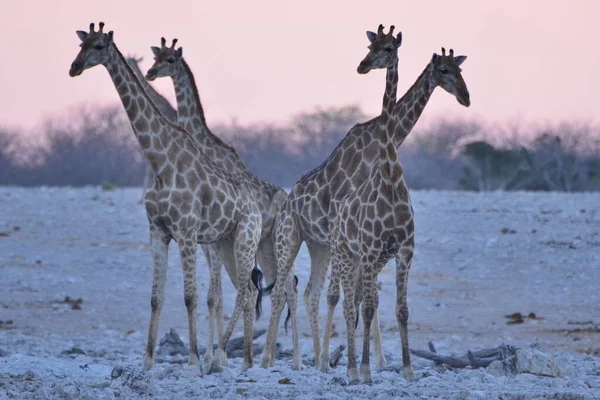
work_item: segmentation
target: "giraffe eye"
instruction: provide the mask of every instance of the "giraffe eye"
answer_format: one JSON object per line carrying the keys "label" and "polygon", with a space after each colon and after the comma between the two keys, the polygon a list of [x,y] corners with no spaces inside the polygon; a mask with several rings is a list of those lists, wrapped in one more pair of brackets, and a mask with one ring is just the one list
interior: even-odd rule
{"label": "giraffe eye", "polygon": [[174,63],[175,61],[174,57],[170,56],[172,57],[170,57],[166,60],[170,63]]}
{"label": "giraffe eye", "polygon": [[389,48],[385,48],[384,51],[388,52],[386,53],[391,53],[393,50],[394,49],[387,47]]}
{"label": "giraffe eye", "polygon": [[99,50],[99,51],[103,49],[104,47],[103,45],[99,44],[97,45],[95,45],[94,48],[95,50]]}
{"label": "giraffe eye", "polygon": [[447,74],[448,72],[449,71],[445,68],[442,68],[439,70],[441,74]]}

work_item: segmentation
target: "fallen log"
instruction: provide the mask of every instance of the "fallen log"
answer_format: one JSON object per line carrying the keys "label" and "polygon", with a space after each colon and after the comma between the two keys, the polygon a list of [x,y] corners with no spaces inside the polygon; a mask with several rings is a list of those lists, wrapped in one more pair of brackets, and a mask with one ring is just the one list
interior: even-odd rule
{"label": "fallen log", "polygon": [[343,352],[345,348],[345,345],[340,345],[331,353],[330,357],[329,366],[332,368],[338,367],[337,366],[342,356]]}
{"label": "fallen log", "polygon": [[[227,346],[226,352],[229,358],[237,358],[233,354],[237,355],[239,351],[243,351],[244,343],[244,337],[242,336],[230,340]],[[255,340],[266,333],[266,329],[262,329],[258,330],[253,330],[253,340]],[[206,346],[199,346],[199,354],[201,355],[206,352]],[[213,344],[213,350],[216,350],[218,348],[218,344]]]}
{"label": "fallen log", "polygon": [[516,354],[517,348],[507,345],[502,345],[498,347],[489,349],[484,349],[476,351],[469,351],[465,354],[461,356],[448,356],[437,353],[432,342],[428,342],[428,346],[430,351],[410,349],[412,355],[434,361],[437,365],[444,364],[454,368],[467,368],[465,367],[477,368],[486,367],[495,361],[508,359]]}

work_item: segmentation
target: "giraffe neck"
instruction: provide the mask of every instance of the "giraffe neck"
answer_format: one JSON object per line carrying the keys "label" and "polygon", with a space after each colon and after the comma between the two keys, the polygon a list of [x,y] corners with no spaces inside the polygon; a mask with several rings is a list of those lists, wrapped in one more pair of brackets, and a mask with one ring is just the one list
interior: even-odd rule
{"label": "giraffe neck", "polygon": [[395,121],[393,113],[396,103],[398,79],[398,60],[396,57],[396,63],[387,68],[386,77],[386,86],[383,98],[382,109],[379,124],[379,144],[380,166],[382,169],[384,178],[388,178],[392,176],[392,171],[398,163],[397,156],[394,146],[393,137],[395,129]]}
{"label": "giraffe neck", "polygon": [[393,134],[394,147],[398,148],[402,144],[417,122],[429,100],[436,86],[431,83],[431,64],[428,64],[427,66],[408,91],[398,101],[394,108],[395,130]]}
{"label": "giraffe neck", "polygon": [[236,174],[244,173],[250,173],[234,148],[225,143],[211,132],[206,123],[202,106],[193,74],[187,63],[182,59],[178,72],[172,77],[174,85],[177,100],[178,116],[177,124],[182,127],[192,135],[204,153],[216,164],[224,167],[229,171]]}
{"label": "giraffe neck", "polygon": [[[139,80],[114,43],[109,48],[109,61],[105,65],[118,93],[132,126],[134,133],[143,152],[154,172],[158,173],[168,164],[166,150],[168,143],[175,139],[171,130],[168,129],[171,124],[160,112],[143,89]],[[158,148],[163,149],[158,152]]]}
{"label": "giraffe neck", "polygon": [[386,69],[386,85],[382,105],[382,116],[386,116],[389,118],[392,116],[394,108],[396,104],[397,91],[398,79],[398,58],[396,58],[395,63]]}
{"label": "giraffe neck", "polygon": [[129,58],[128,57],[127,61],[129,65],[135,74],[143,88],[150,98],[159,109],[162,114],[173,123],[177,123],[177,112],[166,98],[156,91],[152,85],[144,78],[144,75],[140,69],[138,63],[135,59]]}

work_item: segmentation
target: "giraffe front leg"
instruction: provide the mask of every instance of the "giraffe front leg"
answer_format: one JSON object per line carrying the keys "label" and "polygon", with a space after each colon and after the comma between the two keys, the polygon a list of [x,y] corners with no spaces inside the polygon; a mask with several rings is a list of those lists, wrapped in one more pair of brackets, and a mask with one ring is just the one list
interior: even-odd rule
{"label": "giraffe front leg", "polygon": [[260,237],[261,237],[261,217],[259,213],[251,214],[238,224],[237,233],[234,245],[234,252],[237,275],[237,279],[239,287],[238,297],[242,297],[240,303],[243,307],[244,319],[244,360],[242,368],[242,372],[244,372],[253,366],[253,326],[256,314],[254,312],[260,312],[261,305],[258,301],[258,292],[261,288],[261,280],[263,276],[262,272],[257,269],[254,271]]}
{"label": "giraffe front leg", "polygon": [[382,370],[386,367],[387,363],[383,350],[381,332],[379,321],[379,312],[377,306],[371,327],[371,332],[374,342],[374,348],[376,364],[377,369]]}
{"label": "giraffe front leg", "polygon": [[[371,271],[365,271],[363,274],[363,300],[362,304],[363,326],[363,348],[361,366],[360,368],[362,383],[369,384],[373,383],[370,366],[370,339],[371,327],[378,305],[378,300],[376,274]],[[368,267],[372,268],[372,264]],[[366,268],[362,267],[364,271]]]}
{"label": "giraffe front leg", "polygon": [[327,297],[328,311],[325,324],[325,328],[323,340],[323,345],[321,349],[319,361],[319,370],[322,372],[328,372],[330,367],[329,365],[330,359],[329,347],[333,326],[333,318],[335,310],[340,298],[340,281],[339,262],[337,252],[335,252],[332,257],[332,263],[330,281],[328,289]]}
{"label": "giraffe front leg", "polygon": [[403,375],[407,381],[411,381],[415,379],[414,372],[411,363],[408,336],[407,322],[409,315],[406,296],[407,292],[407,285],[408,273],[412,261],[413,253],[413,247],[401,248],[396,258],[396,279],[397,291],[396,316],[400,330],[403,366]]}
{"label": "giraffe front leg", "polygon": [[156,341],[160,315],[164,301],[167,269],[168,265],[168,247],[170,239],[151,225],[150,232],[150,242],[153,261],[153,279],[151,301],[151,314],[147,342],[142,371],[147,371],[151,369],[154,363]]}
{"label": "giraffe front leg", "polygon": [[258,288],[250,281],[247,293],[248,300],[244,307],[244,359],[242,369],[242,373],[253,367],[253,326],[256,315],[255,311],[255,307],[258,296]]}
{"label": "giraffe front leg", "polygon": [[[209,314],[209,323],[208,338],[206,348],[206,352],[204,356],[204,364],[207,370],[209,369],[212,363],[214,350],[213,351],[215,324],[219,323],[217,315],[217,310],[220,299],[218,298],[219,294],[220,283],[221,266],[220,262],[216,262],[214,249],[212,249],[207,245],[203,245],[202,247],[209,269],[210,280],[209,287],[207,294],[207,306]],[[222,327],[218,330],[219,338],[222,328]]]}
{"label": "giraffe front leg", "polygon": [[188,316],[189,338],[189,350],[190,352],[188,364],[191,365],[200,366],[197,341],[197,326],[196,315],[198,299],[196,280],[196,263],[197,245],[196,240],[197,236],[195,231],[186,233],[186,237],[178,240],[180,255],[183,269],[184,281],[184,299]]}
{"label": "giraffe front leg", "polygon": [[305,290],[304,297],[305,304],[310,320],[313,342],[313,346],[315,361],[315,368],[319,369],[319,359],[321,351],[320,345],[319,318],[319,307],[321,294],[325,280],[331,256],[330,247],[314,243],[307,242],[307,246],[311,260],[311,268],[309,281]]}
{"label": "giraffe front leg", "polygon": [[355,333],[356,316],[355,299],[354,300],[357,275],[355,262],[352,256],[345,247],[336,245],[334,251],[339,251],[339,264],[340,278],[342,283],[344,295],[343,306],[344,316],[346,324],[348,360],[347,367],[347,372],[349,379],[349,384],[355,384],[359,382],[359,377],[356,360]]}
{"label": "giraffe front leg", "polygon": [[277,335],[279,322],[285,303],[285,291],[286,277],[290,276],[294,261],[298,253],[301,242],[299,233],[296,222],[290,211],[286,207],[282,212],[280,218],[277,218],[275,225],[275,247],[277,254],[277,276],[271,294],[271,305],[272,303],[271,315],[264,348],[261,357],[261,368],[269,368],[274,361]]}
{"label": "giraffe front leg", "polygon": [[297,304],[298,300],[297,283],[297,278],[294,274],[294,269],[293,266],[286,282],[286,298],[290,315],[292,330],[293,360],[292,358],[292,370],[298,371],[302,369],[302,364],[300,356],[297,317]]}

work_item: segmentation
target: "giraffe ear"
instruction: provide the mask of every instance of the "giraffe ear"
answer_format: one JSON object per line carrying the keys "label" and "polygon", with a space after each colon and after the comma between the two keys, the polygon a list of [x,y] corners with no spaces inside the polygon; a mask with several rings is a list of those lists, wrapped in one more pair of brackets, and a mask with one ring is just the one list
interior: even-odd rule
{"label": "giraffe ear", "polygon": [[467,56],[463,55],[458,56],[454,57],[454,59],[458,66],[460,66],[467,58]]}
{"label": "giraffe ear", "polygon": [[433,64],[437,63],[439,56],[438,54],[434,53],[433,54],[431,60],[431,64]]}
{"label": "giraffe ear", "polygon": [[402,32],[399,32],[394,40],[394,43],[396,47],[400,47],[402,43]]}
{"label": "giraffe ear", "polygon": [[366,34],[368,38],[368,39],[371,43],[375,40],[377,36],[376,33],[375,33],[371,31],[367,31]]}
{"label": "giraffe ear", "polygon": [[151,46],[151,50],[154,55],[154,56],[158,56],[160,52],[160,48],[155,46]]}
{"label": "giraffe ear", "polygon": [[180,58],[182,57],[182,47],[180,47],[176,50],[175,55]]}
{"label": "giraffe ear", "polygon": [[88,33],[84,31],[78,30],[76,33],[78,37],[81,41],[83,41],[88,37]]}

